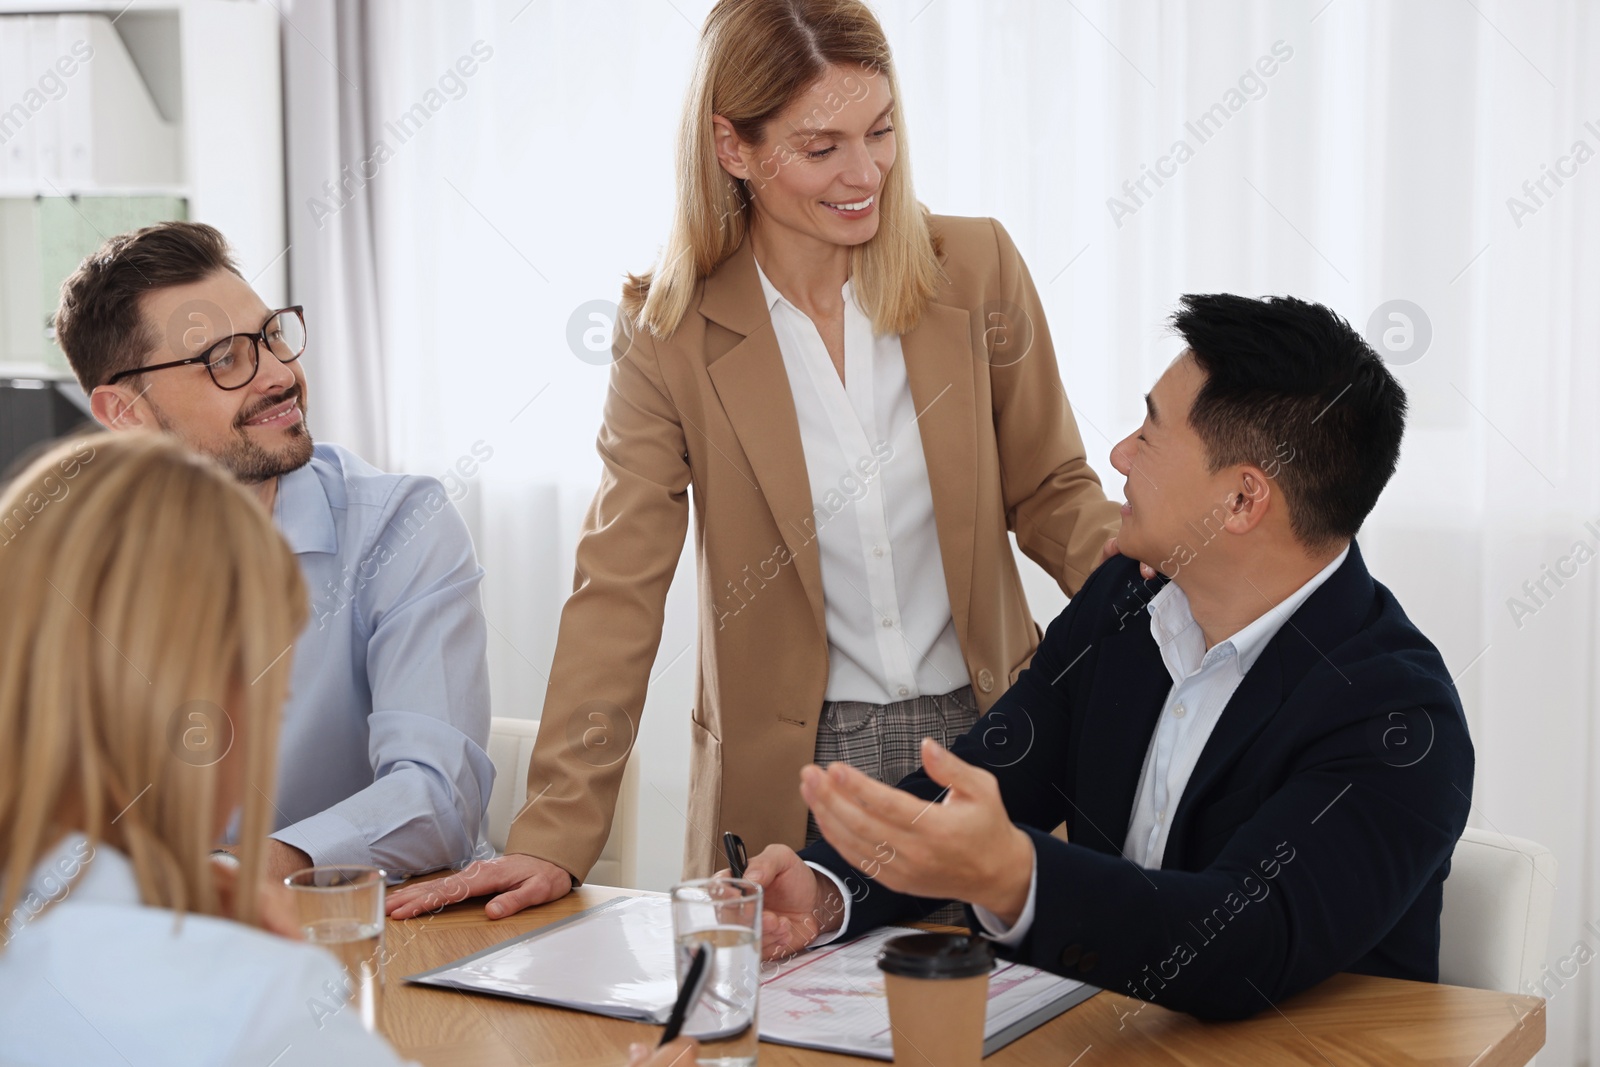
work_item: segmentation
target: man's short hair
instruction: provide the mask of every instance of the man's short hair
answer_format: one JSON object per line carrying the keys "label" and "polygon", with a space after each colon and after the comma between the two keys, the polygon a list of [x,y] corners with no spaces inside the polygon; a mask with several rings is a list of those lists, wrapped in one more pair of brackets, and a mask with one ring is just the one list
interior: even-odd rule
{"label": "man's short hair", "polygon": [[1189,421],[1204,445],[1212,472],[1229,465],[1251,463],[1273,473],[1286,501],[1293,534],[1306,546],[1317,550],[1354,537],[1396,468],[1407,410],[1405,391],[1370,345],[1343,318],[1325,306],[1286,296],[1257,300],[1229,294],[1185,295],[1171,321],[1206,376],[1190,410]]}
{"label": "man's short hair", "polygon": [[141,366],[146,354],[163,342],[142,316],[141,297],[156,291],[198,281],[219,270],[238,271],[226,240],[216,228],[200,223],[173,220],[110,238],[62,283],[60,301],[53,319],[56,338],[85,392],[105,383],[116,373]]}

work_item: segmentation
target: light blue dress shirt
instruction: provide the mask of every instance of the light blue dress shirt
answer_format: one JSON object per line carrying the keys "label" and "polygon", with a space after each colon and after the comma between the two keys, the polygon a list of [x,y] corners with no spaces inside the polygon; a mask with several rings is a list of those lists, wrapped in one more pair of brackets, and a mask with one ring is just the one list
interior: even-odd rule
{"label": "light blue dress shirt", "polygon": [[280,478],[273,519],[299,560],[310,598],[310,618],[294,649],[290,694],[283,713],[274,838],[305,851],[316,864],[381,866],[394,880],[487,854],[483,833],[495,768],[487,755],[490,703],[486,658],[486,621],[479,604],[481,575],[467,528],[438,479],[383,473],[339,445],[317,444],[309,464]]}
{"label": "light blue dress shirt", "polygon": [[38,864],[21,901],[0,930],[0,1062],[9,1067],[269,1067],[395,1067],[402,1062],[382,1039],[363,1030],[358,1011],[343,1004],[342,968],[328,951],[222,919],[143,906],[128,858],[104,844],[94,849],[83,835],[70,835]]}

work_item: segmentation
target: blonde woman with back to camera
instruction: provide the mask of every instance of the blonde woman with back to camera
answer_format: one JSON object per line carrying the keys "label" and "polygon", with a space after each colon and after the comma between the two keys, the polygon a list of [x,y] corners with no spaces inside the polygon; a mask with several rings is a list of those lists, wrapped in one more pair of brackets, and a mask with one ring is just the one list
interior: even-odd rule
{"label": "blonde woman with back to camera", "polygon": [[[258,890],[272,809],[280,709],[289,680],[288,649],[306,620],[306,595],[297,563],[265,511],[231,475],[162,434],[98,434],[65,441],[42,454],[0,492],[0,773],[0,1059],[6,1065],[109,1064],[399,1064],[384,1040],[363,1030],[356,1012],[311,1011],[343,977],[327,951],[291,940],[298,935],[281,898]],[[215,862],[211,852],[236,812],[241,830],[237,869]]]}
{"label": "blonde woman with back to camera", "polygon": [[661,637],[664,603],[695,505],[698,653],[684,870],[692,878],[717,869],[723,831],[739,833],[752,855],[773,842],[799,847],[818,834],[797,789],[802,766],[842,760],[890,784],[916,768],[923,736],[951,743],[999,698],[1039,645],[1007,533],[1070,596],[1113,548],[1120,517],[1090,466],[1061,382],[1040,299],[1011,236],[993,219],[930,215],[915,199],[906,152],[905,117],[888,44],[871,10],[857,0],[720,0],[705,20],[679,138],[676,218],[656,269],[625,285],[599,447],[605,470],[578,543],[575,586],[562,617],[523,808],[510,831],[506,856],[390,896],[391,915],[408,916],[467,896],[493,894],[485,910],[494,919],[561,896],[585,877],[603,849]]}

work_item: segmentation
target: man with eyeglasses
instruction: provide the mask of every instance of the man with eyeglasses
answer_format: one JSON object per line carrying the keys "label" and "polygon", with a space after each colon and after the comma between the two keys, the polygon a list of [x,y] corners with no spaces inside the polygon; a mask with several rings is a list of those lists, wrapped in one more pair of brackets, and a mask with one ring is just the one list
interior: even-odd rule
{"label": "man with eyeglasses", "polygon": [[[314,444],[306,423],[306,314],[301,307],[270,309],[239,273],[223,235],[205,224],[169,222],[111,238],[63,283],[55,333],[101,424],[113,430],[163,429],[218,461],[257,493],[298,558],[311,600],[311,617],[297,644],[281,732],[276,825],[267,853],[272,878],[312,865],[372,865],[394,878],[446,866],[462,866],[479,850],[494,773],[486,748],[490,713],[479,568],[466,526],[436,479],[383,473],[338,445]],[[194,759],[182,746],[193,730],[232,730],[226,709],[198,710],[187,704],[175,709],[174,758]],[[269,663],[244,664],[245,685]]]}

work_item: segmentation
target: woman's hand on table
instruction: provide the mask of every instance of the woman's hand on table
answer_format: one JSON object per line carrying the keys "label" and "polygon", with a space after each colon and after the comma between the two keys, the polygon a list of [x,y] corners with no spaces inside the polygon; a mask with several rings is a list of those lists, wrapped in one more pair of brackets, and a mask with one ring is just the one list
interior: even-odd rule
{"label": "woman's hand on table", "polygon": [[390,919],[408,919],[472,897],[495,894],[485,905],[485,915],[491,919],[505,918],[524,909],[556,900],[570,892],[572,885],[571,875],[564,869],[543,859],[519,854],[508,854],[491,860],[474,862],[463,870],[443,878],[406,886],[390,893],[385,907]]}
{"label": "woman's hand on table", "polygon": [[[295,904],[282,880],[269,878],[258,887],[257,902],[257,923],[263,929],[286,938],[300,940],[303,936]],[[229,917],[237,917],[239,867],[236,859],[213,856],[212,861],[213,882],[218,894],[222,912]]]}

